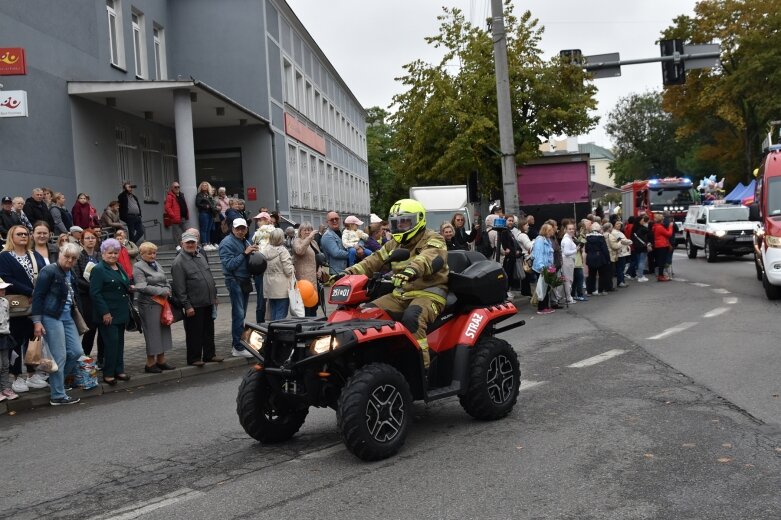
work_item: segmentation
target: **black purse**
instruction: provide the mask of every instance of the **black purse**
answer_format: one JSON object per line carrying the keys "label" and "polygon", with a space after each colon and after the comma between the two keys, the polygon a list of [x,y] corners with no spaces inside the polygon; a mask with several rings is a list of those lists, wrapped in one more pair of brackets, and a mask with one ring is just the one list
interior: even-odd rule
{"label": "black purse", "polygon": [[130,295],[127,295],[128,306],[129,314],[129,318],[125,326],[125,330],[129,332],[137,332],[141,333],[143,332],[141,319],[140,314],[137,309],[134,305]]}

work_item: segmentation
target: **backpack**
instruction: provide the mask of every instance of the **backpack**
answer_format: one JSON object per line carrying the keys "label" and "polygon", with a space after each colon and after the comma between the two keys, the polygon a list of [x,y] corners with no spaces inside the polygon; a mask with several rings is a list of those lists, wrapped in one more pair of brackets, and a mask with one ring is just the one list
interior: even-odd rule
{"label": "backpack", "polygon": [[484,255],[487,259],[491,259],[494,253],[494,250],[491,246],[491,244],[488,230],[482,230],[480,236],[479,243],[476,244],[475,249],[478,252]]}

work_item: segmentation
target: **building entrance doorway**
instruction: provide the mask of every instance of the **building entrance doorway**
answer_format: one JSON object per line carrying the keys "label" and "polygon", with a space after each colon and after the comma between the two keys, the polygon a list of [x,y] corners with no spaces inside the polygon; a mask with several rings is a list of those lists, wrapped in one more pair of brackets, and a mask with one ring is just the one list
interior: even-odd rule
{"label": "building entrance doorway", "polygon": [[224,186],[229,197],[245,198],[244,191],[241,150],[237,149],[196,151],[195,155],[196,177],[198,186],[203,181],[209,182],[216,189]]}

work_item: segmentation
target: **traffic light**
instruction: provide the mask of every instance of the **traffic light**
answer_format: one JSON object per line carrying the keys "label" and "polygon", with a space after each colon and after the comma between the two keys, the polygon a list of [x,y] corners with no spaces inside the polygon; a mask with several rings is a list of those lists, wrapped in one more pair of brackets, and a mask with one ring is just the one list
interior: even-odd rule
{"label": "traffic light", "polygon": [[[663,86],[677,85],[685,84],[685,68],[683,60],[679,58],[676,60],[662,61]],[[684,50],[683,39],[660,40],[661,57],[671,57],[682,54]]]}
{"label": "traffic light", "polygon": [[583,65],[583,57],[581,49],[569,49],[560,51],[560,56],[562,63],[578,65]]}

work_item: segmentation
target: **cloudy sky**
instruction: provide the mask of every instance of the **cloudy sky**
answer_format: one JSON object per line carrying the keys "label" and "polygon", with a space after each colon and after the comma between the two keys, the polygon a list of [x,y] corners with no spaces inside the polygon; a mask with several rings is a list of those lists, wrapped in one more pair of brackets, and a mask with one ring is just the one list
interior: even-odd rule
{"label": "cloudy sky", "polygon": [[[460,8],[473,23],[483,25],[486,18],[490,17],[490,0],[286,0],[364,107],[388,106],[393,95],[400,92],[401,85],[393,79],[403,74],[402,66],[418,58],[431,62],[439,61],[440,53],[424,41],[424,37],[436,34],[439,25],[436,19],[443,6]],[[692,14],[695,0],[558,0],[514,0],[516,14],[528,9],[545,27],[541,46],[546,56],[556,55],[561,49],[580,48],[585,55],[619,52],[623,60],[659,56],[659,48],[655,43],[660,33],[679,14]],[[603,116],[610,112],[620,98],[630,93],[661,89],[661,64],[622,66],[622,77],[597,80],[598,115]],[[599,126],[588,135],[580,137],[580,142],[592,142],[609,147],[611,142],[602,129],[603,118]]]}

